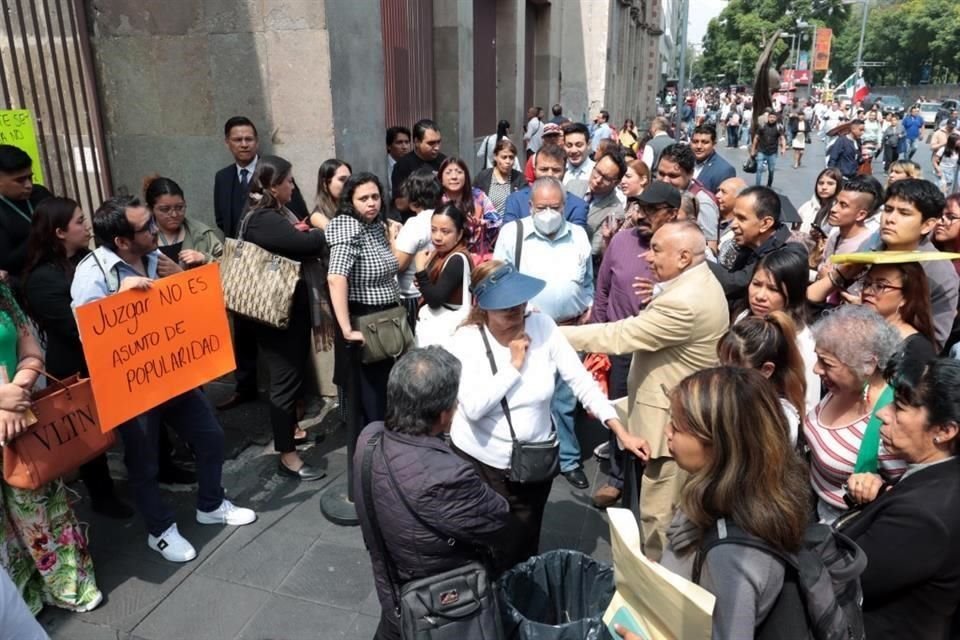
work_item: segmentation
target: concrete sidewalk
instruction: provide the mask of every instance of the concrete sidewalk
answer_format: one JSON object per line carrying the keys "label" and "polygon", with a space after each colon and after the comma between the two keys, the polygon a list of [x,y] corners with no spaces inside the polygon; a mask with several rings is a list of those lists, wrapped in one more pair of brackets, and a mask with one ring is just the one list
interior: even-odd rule
{"label": "concrete sidewalk", "polygon": [[[101,607],[82,615],[48,607],[39,618],[54,640],[142,639],[147,640],[230,640],[364,639],[373,637],[379,616],[370,563],[359,529],[330,524],[320,512],[319,498],[325,489],[342,481],[346,470],[346,447],[342,428],[304,453],[308,462],[326,469],[328,476],[319,482],[303,483],[277,477],[265,404],[257,403],[222,413],[231,458],[224,468],[224,485],[232,502],[256,509],[258,521],[242,528],[197,525],[194,515],[195,493],[192,488],[166,494],[171,504],[176,504],[179,531],[197,548],[198,558],[186,564],[171,564],[146,547],[146,533],[139,517],[122,523],[92,514],[85,498],[74,506],[81,521],[90,523],[89,538],[99,586],[106,597]],[[572,547],[608,563],[611,559],[608,526],[604,515],[590,505],[590,495],[603,476],[592,458],[584,464],[593,485],[586,491],[575,490],[561,477],[555,480],[546,513],[540,550]],[[594,422],[580,425],[585,455],[605,435]],[[216,382],[206,388],[214,402],[228,394],[230,386]],[[329,415],[318,429],[330,429],[336,425],[336,415]],[[118,478],[124,473],[118,458],[110,460]],[[121,496],[127,491],[124,483],[120,483]],[[72,486],[82,492],[81,483]]]}

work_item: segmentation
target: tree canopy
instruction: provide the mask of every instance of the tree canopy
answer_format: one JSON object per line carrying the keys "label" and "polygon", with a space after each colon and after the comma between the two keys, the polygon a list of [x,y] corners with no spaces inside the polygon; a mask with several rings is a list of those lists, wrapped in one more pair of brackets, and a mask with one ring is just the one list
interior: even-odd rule
{"label": "tree canopy", "polygon": [[[831,55],[831,70],[835,82],[844,79],[854,72],[859,42],[863,4],[846,5],[840,0],[730,0],[720,14],[709,22],[703,44],[702,77],[711,80],[722,76],[725,82],[750,82],[763,43],[777,28],[786,33],[801,33],[803,50],[809,50],[812,43],[812,28],[796,29],[797,20],[834,29],[834,37]],[[879,67],[867,67],[864,72],[869,84],[918,83],[923,78],[925,65],[929,67],[929,82],[957,82],[960,78],[960,3],[956,0],[869,0],[870,4],[863,56],[865,61],[885,63]],[[789,64],[791,38],[784,38],[774,50],[774,65],[779,68]]]}

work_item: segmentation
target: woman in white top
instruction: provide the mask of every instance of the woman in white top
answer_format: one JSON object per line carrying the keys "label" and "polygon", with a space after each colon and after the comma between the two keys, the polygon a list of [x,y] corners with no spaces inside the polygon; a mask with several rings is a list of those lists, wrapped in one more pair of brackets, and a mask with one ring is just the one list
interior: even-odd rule
{"label": "woman in white top", "polygon": [[[537,554],[543,514],[553,477],[536,482],[516,482],[508,478],[514,441],[511,425],[517,441],[544,444],[556,438],[550,408],[557,374],[567,383],[584,406],[616,434],[623,447],[644,460],[649,457],[649,443],[626,432],[608,400],[550,317],[541,313],[527,313],[527,302],[544,288],[545,282],[517,272],[512,265],[494,260],[474,269],[471,287],[475,300],[471,313],[446,347],[460,359],[463,366],[457,410],[450,433],[453,448],[475,465],[479,474],[499,493],[509,499],[512,516],[502,543],[493,551],[497,570],[504,570]],[[509,412],[509,419],[502,408],[505,403]],[[490,361],[491,356],[495,364],[496,374]]]}
{"label": "woman in white top", "polygon": [[[497,132],[484,138],[477,152],[476,157],[481,160],[480,172],[481,171],[495,166],[495,150],[497,143],[505,138],[509,140],[510,124],[507,120],[499,120],[497,128]],[[513,169],[519,171],[521,170],[519,162],[515,155],[513,163]]]}
{"label": "woman in white top", "polygon": [[787,313],[793,322],[796,333],[796,344],[802,358],[805,375],[805,401],[801,415],[805,414],[820,401],[821,388],[820,379],[814,372],[816,360],[813,336],[807,324],[807,304],[806,291],[808,276],[806,260],[801,253],[789,251],[774,251],[764,256],[760,261],[748,286],[748,309],[736,318],[735,323],[748,316],[765,317],[772,312],[781,311]]}

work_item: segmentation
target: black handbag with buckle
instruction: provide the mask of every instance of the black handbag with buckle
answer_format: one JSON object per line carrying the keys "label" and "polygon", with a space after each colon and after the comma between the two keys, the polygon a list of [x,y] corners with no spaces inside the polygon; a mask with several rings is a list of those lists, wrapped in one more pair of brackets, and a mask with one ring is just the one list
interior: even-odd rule
{"label": "black handbag with buckle", "polygon": [[414,511],[399,486],[387,461],[382,444],[382,434],[377,433],[368,441],[362,459],[361,478],[365,509],[371,526],[373,538],[383,558],[402,640],[502,640],[502,623],[494,585],[489,578],[486,567],[481,562],[472,562],[439,574],[409,581],[401,585],[397,568],[387,549],[377,517],[372,490],[372,466],[374,453],[379,445],[382,460],[391,483],[405,508],[416,521],[439,538],[445,539],[450,548],[462,544],[425,521]]}
{"label": "black handbag with buckle", "polygon": [[[511,459],[507,477],[511,481],[519,483],[535,483],[548,481],[560,474],[559,443],[556,430],[552,427],[550,438],[544,441],[534,442],[522,441],[517,438],[512,422],[511,413],[505,397],[501,399],[501,406],[509,427],[512,441]],[[480,332],[484,342],[486,353],[492,372],[496,376],[497,368],[485,330],[482,326]]]}

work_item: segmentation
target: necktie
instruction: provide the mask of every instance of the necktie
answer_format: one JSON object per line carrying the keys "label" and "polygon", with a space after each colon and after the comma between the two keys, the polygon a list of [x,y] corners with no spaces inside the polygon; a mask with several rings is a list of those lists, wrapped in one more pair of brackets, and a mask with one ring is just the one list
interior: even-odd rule
{"label": "necktie", "polygon": [[243,188],[246,188],[248,185],[248,180],[249,170],[245,168],[240,170],[240,183]]}

